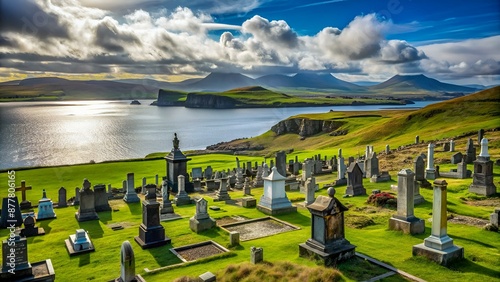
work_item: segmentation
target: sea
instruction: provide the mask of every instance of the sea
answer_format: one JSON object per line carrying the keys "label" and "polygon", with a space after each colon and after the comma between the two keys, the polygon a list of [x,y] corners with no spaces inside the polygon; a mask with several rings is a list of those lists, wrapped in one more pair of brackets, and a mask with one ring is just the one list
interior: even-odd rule
{"label": "sea", "polygon": [[181,150],[189,150],[204,149],[210,145],[239,138],[254,137],[266,132],[276,123],[291,116],[304,113],[322,113],[330,111],[375,111],[391,109],[407,109],[420,108],[439,101],[417,101],[413,104],[400,106],[374,105],[274,108],[230,109],[198,109],[179,107],[164,107],[150,106],[151,100],[142,100],[140,105],[130,105],[130,101],[99,101],[18,102],[0,103],[0,170],[24,167],[49,166],[97,162],[135,158],[141,158],[153,152],[167,152],[171,150],[174,133],[178,135]]}

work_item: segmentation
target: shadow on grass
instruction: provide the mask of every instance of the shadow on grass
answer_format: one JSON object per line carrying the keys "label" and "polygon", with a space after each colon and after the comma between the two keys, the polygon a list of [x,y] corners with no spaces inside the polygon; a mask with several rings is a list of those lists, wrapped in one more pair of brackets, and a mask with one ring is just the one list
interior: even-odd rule
{"label": "shadow on grass", "polygon": [[473,272],[478,274],[490,276],[490,277],[499,279],[500,275],[500,271],[497,271],[480,265],[474,262],[467,259],[463,259],[458,261],[457,261],[452,265],[449,268],[452,270],[462,272]]}
{"label": "shadow on grass", "polygon": [[[158,264],[161,267],[175,264],[182,263],[182,261],[175,255],[170,251],[170,248],[173,248],[172,243],[159,247],[148,249],[142,251],[149,252]],[[155,267],[151,268],[154,269]]]}
{"label": "shadow on grass", "polygon": [[112,220],[112,211],[103,211],[98,213],[99,219],[103,224],[108,224],[108,222]]}
{"label": "shadow on grass", "polygon": [[49,234],[52,228],[48,225],[55,219],[51,219],[49,220],[45,220],[37,221],[38,226],[44,229],[44,230],[46,234]]}
{"label": "shadow on grass", "polygon": [[90,253],[83,253],[85,254],[81,254],[78,256],[79,260],[79,267],[87,265],[90,263]]}
{"label": "shadow on grass", "polygon": [[92,221],[78,222],[79,227],[82,229],[86,230],[91,238],[102,238],[104,233],[104,232],[100,224],[99,220],[90,220]]}
{"label": "shadow on grass", "polygon": [[484,242],[472,239],[458,236],[457,235],[449,234],[448,234],[451,238],[456,239],[464,240],[467,241],[475,243],[488,248],[497,248],[497,246],[495,246],[488,244],[484,243]]}

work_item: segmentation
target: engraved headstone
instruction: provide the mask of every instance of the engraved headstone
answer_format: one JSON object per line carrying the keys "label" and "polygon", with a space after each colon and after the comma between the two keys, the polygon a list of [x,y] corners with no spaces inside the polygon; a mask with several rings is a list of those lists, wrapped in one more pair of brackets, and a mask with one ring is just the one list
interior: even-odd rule
{"label": "engraved headstone", "polygon": [[128,203],[131,203],[140,202],[140,199],[137,194],[135,190],[134,181],[134,173],[128,173],[127,176],[127,186],[126,193],[123,198],[124,201]]}
{"label": "engraved headstone", "polygon": [[203,198],[201,198],[196,201],[196,214],[192,217],[191,217],[189,222],[190,228],[193,231],[197,233],[210,229],[216,226],[216,221],[208,215],[208,202]]}
{"label": "engraved headstone", "polygon": [[75,214],[75,217],[79,222],[93,220],[98,220],[99,218],[96,212],[95,207],[95,197],[94,192],[91,188],[91,183],[85,178],[82,186],[83,188],[79,191],[80,197],[80,205],[78,210]]}
{"label": "engraved headstone", "polygon": [[63,207],[67,207],[67,192],[65,188],[63,187],[61,187],[58,191],[58,205],[56,205],[60,208]]}

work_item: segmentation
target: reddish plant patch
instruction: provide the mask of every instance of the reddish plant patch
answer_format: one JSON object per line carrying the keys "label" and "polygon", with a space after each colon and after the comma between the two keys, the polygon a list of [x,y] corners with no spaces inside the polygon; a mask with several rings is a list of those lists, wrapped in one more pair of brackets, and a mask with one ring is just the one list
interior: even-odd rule
{"label": "reddish plant patch", "polygon": [[397,203],[396,198],[391,194],[386,192],[383,192],[379,193],[370,195],[367,201],[367,203],[373,204],[378,207],[392,208],[396,208],[397,207]]}

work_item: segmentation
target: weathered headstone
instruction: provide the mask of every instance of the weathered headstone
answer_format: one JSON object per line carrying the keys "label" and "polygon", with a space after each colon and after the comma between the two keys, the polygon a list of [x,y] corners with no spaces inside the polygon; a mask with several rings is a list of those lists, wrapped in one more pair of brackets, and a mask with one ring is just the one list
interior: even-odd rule
{"label": "weathered headstone", "polygon": [[111,208],[108,201],[108,196],[106,192],[106,186],[103,184],[99,184],[94,186],[94,192],[95,208],[96,212],[111,211]]}
{"label": "weathered headstone", "polygon": [[354,162],[353,161],[347,170],[348,178],[347,185],[346,194],[351,196],[366,195],[366,189],[364,188],[362,178],[363,180],[363,173],[359,167],[358,163]]}
{"label": "weathered headstone", "polygon": [[236,182],[234,188],[235,188],[239,190],[243,189],[244,181],[244,177],[241,168],[237,168],[236,175]]}
{"label": "weathered headstone", "polygon": [[474,147],[474,143],[472,139],[470,138],[469,138],[467,143],[466,150],[466,163],[468,164],[472,164],[476,159],[476,148]]}
{"label": "weathered headstone", "polygon": [[2,206],[0,222],[0,228],[5,228],[15,226],[17,227],[22,225],[23,221],[20,207],[19,205],[17,196],[15,197],[4,197],[2,201]]}
{"label": "weathered headstone", "polygon": [[232,247],[234,246],[238,246],[240,243],[240,233],[236,231],[230,231],[229,236],[229,241],[230,241],[229,245]]}
{"label": "weathered headstone", "polygon": [[208,215],[208,201],[203,198],[201,198],[196,201],[196,214],[192,217],[191,217],[189,221],[190,229],[195,232],[198,233],[212,228],[216,226],[216,221]]}
{"label": "weathered headstone", "polygon": [[454,152],[455,150],[455,142],[452,138],[452,140],[450,140],[449,145],[449,150],[450,152]]}
{"label": "weathered headstone", "polygon": [[128,173],[127,176],[127,188],[126,193],[123,198],[124,201],[128,203],[131,203],[140,202],[140,198],[137,195],[134,184],[134,173]]}
{"label": "weathered headstone", "polygon": [[403,169],[398,174],[398,184],[397,207],[397,214],[393,215],[389,220],[389,229],[394,230],[399,230],[406,234],[412,234],[412,235],[424,233],[425,229],[425,221],[414,216],[414,184],[415,186],[414,174],[410,169]]}
{"label": "weathered headstone", "polygon": [[145,189],[146,183],[147,185],[147,181],[146,177],[144,177],[142,178],[141,193],[144,194],[146,193]]}
{"label": "weathered headstone", "polygon": [[470,192],[486,196],[493,196],[496,192],[496,187],[493,181],[493,163],[490,159],[490,156],[488,152],[488,141],[485,137],[481,141],[481,151],[478,157],[474,162],[474,166],[473,181],[469,188],[469,192]]}
{"label": "weathered headstone", "polygon": [[434,147],[435,147],[433,143],[429,143],[428,147],[427,166],[425,173],[425,178],[428,180],[432,180],[436,179],[436,171],[434,165]]}
{"label": "weathered headstone", "polygon": [[75,188],[75,197],[73,203],[73,205],[79,205],[80,203],[80,188],[76,187]]}
{"label": "weathered headstone", "polygon": [[445,142],[444,144],[443,142],[443,151],[446,152],[450,151],[450,147],[449,142]]}
{"label": "weathered headstone", "polygon": [[463,159],[463,154],[460,152],[456,152],[458,153],[453,154],[451,158],[451,164],[456,164],[460,163]]}
{"label": "weathered headstone", "polygon": [[134,237],[135,241],[140,245],[142,249],[145,249],[162,246],[171,242],[171,239],[165,236],[165,231],[164,227],[160,223],[160,204],[157,200],[156,195],[156,185],[152,184],[146,186],[146,193],[145,198],[142,202],[142,222],[139,228],[139,236]]}
{"label": "weathered headstone", "polygon": [[432,227],[431,234],[428,238],[424,239],[424,243],[413,246],[412,252],[413,256],[424,256],[442,265],[446,266],[458,259],[462,259],[464,256],[464,249],[453,244],[453,240],[447,234],[447,182],[444,180],[434,180],[434,191],[432,215]]}
{"label": "weathered headstone", "polygon": [[256,264],[262,262],[263,260],[263,248],[259,247],[255,247],[253,245],[250,249],[251,255],[251,262],[252,264]]}
{"label": "weathered headstone", "polygon": [[334,266],[339,262],[347,260],[355,256],[355,246],[351,244],[345,237],[344,224],[344,212],[348,210],[335,196],[335,189],[331,186],[327,191],[329,197],[320,195],[316,198],[315,202],[307,206],[308,209],[311,214],[312,230],[312,235],[306,242],[299,245],[299,257],[310,257],[321,260],[325,266]]}
{"label": "weathered headstone", "polygon": [[245,181],[243,187],[243,191],[244,195],[251,195],[251,188],[250,181],[249,177],[245,177]]}
{"label": "weathered headstone", "polygon": [[494,226],[498,229],[500,228],[500,207],[497,207],[491,215],[490,213],[490,224]]}
{"label": "weathered headstone", "polygon": [[52,203],[51,199],[47,198],[45,189],[43,189],[43,195],[41,200],[39,200],[38,206],[38,210],[37,219],[39,220],[56,218],[56,214],[55,214],[53,206],[53,201]]}
{"label": "weathered headstone", "polygon": [[302,167],[302,181],[304,182],[312,176],[314,161],[310,159],[306,159],[303,164]]}
{"label": "weathered headstone", "polygon": [[342,155],[342,149],[339,149],[338,152],[339,156],[338,157],[338,166],[337,164],[338,173],[337,180],[345,179],[346,167],[344,162],[344,158]]}
{"label": "weathered headstone", "polygon": [[314,202],[315,200],[315,192],[316,188],[315,177],[310,177],[312,178],[307,179],[305,183],[305,205],[308,205]]}
{"label": "weathered headstone", "polygon": [[211,167],[212,166],[207,166],[205,170],[204,171],[204,178],[205,180],[210,179],[212,179],[213,175],[213,171]]}
{"label": "weathered headstone", "polygon": [[135,275],[135,257],[133,249],[129,241],[127,240],[122,243],[120,257],[121,255],[121,266],[120,277],[114,280],[116,282],[145,282],[141,275]]}
{"label": "weathered headstone", "polygon": [[174,213],[174,209],[172,205],[172,203],[169,198],[170,196],[170,191],[168,185],[166,181],[166,176],[163,180],[161,192],[162,194],[162,204],[160,213],[163,214],[172,214]]}
{"label": "weathered headstone", "polygon": [[419,144],[419,137],[417,134],[415,137],[415,143],[413,144]]}
{"label": "weathered headstone", "polygon": [[29,277],[32,273],[32,266],[28,260],[28,243],[26,238],[22,238],[17,235],[13,237],[13,240],[2,240],[2,267],[0,275],[1,281],[30,281],[27,279],[25,280],[21,278]]}
{"label": "weathered headstone", "polygon": [[271,173],[268,177],[264,178],[264,192],[256,208],[265,214],[272,215],[294,212],[298,211],[296,207],[292,205],[286,194],[285,189],[285,183],[286,177],[279,174],[276,167],[273,167]]}
{"label": "weathered headstone", "polygon": [[16,187],[15,190],[16,192],[21,191],[22,195],[22,200],[20,204],[20,208],[23,209],[29,209],[32,207],[31,202],[27,200],[26,193],[26,191],[31,190],[32,190],[32,187],[30,186],[26,186],[25,180],[23,180],[21,181],[21,185],[20,187]]}
{"label": "weathered headstone", "polygon": [[45,235],[45,231],[44,228],[36,226],[36,219],[32,216],[27,216],[24,220],[24,228],[20,230],[20,235],[23,237],[30,237],[42,235]]}
{"label": "weathered headstone", "polygon": [[125,193],[126,193],[128,185],[127,182],[127,180],[123,180],[122,183],[122,192]]}
{"label": "weathered headstone", "polygon": [[57,206],[60,208],[65,207],[67,207],[67,190],[63,187],[61,187],[58,191],[58,202]]}
{"label": "weathered headstone", "polygon": [[87,232],[83,229],[77,229],[75,234],[71,234],[68,239],[65,240],[66,247],[70,256],[95,251],[94,245],[93,244],[90,239]]}
{"label": "weathered headstone", "polygon": [[365,169],[365,176],[366,178],[370,178],[374,176],[378,176],[379,174],[379,161],[377,157],[375,152],[370,152],[368,158],[365,163],[366,164]]}
{"label": "weathered headstone", "polygon": [[200,282],[216,282],[216,276],[212,273],[209,271],[202,274],[198,277]]}
{"label": "weathered headstone", "polygon": [[386,155],[390,154],[390,147],[388,143],[385,148],[385,151]]}
{"label": "weathered headstone", "polygon": [[184,175],[180,175],[179,174],[177,184],[178,182],[178,192],[174,199],[176,206],[188,205],[191,204],[191,199],[185,190],[185,179]]}
{"label": "weathered headstone", "polygon": [[219,188],[216,192],[214,199],[214,201],[222,201],[231,200],[231,198],[229,194],[228,193],[227,187],[228,185],[227,183],[228,179],[226,178],[221,178],[220,180],[220,184]]}
{"label": "weathered headstone", "polygon": [[82,186],[83,188],[79,191],[80,197],[80,205],[78,210],[75,214],[75,217],[79,222],[93,220],[98,220],[99,218],[96,212],[95,207],[95,197],[94,192],[91,188],[91,183],[85,178]]}

